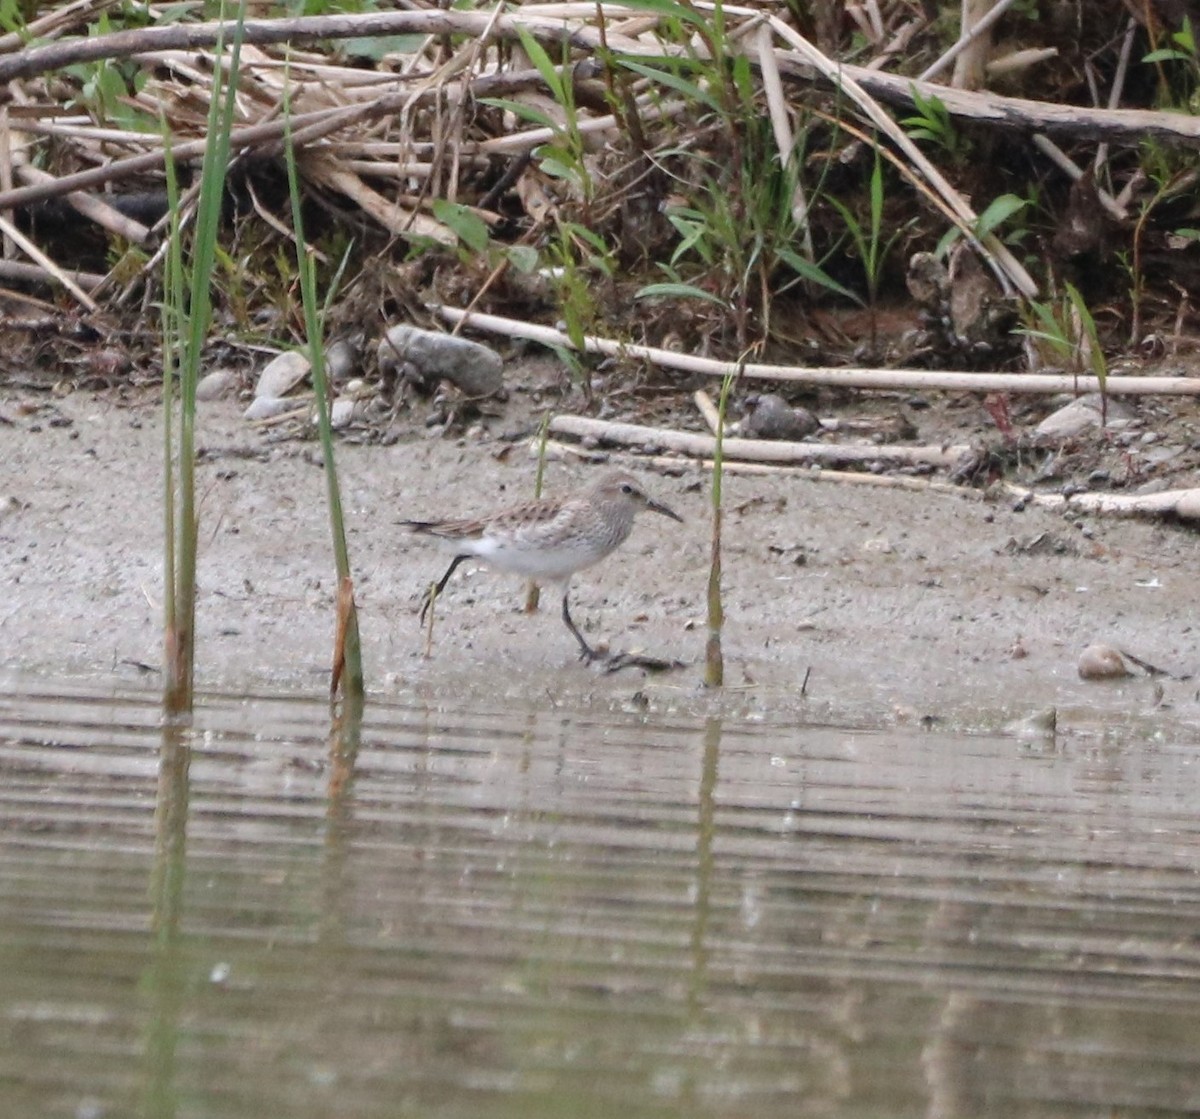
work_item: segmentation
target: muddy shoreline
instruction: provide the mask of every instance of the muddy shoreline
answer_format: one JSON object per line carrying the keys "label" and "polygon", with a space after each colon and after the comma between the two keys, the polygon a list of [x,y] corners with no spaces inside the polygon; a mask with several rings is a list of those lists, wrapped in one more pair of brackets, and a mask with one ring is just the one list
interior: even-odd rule
{"label": "muddy shoreline", "polygon": [[[1075,664],[1084,645],[1108,641],[1182,677],[1200,669],[1200,642],[1193,619],[1195,532],[1178,525],[1063,515],[972,498],[833,485],[797,477],[728,477],[725,564],[727,689],[719,703],[742,709],[796,710],[813,717],[895,719],[1032,711],[1048,704],[1079,711],[1146,712],[1162,701],[1187,718],[1200,712],[1194,683],[1136,678],[1104,685],[1079,681]],[[689,667],[656,677],[630,671],[608,676],[579,663],[554,605],[527,617],[521,582],[464,564],[440,604],[433,656],[427,659],[417,618],[422,589],[443,570],[445,554],[397,526],[402,519],[478,513],[531,494],[535,464],[521,446],[502,456],[502,438],[478,424],[466,438],[433,437],[419,430],[392,446],[340,444],[338,451],[370,689],[383,696],[414,689],[433,699],[472,695],[693,705],[717,703],[701,687],[708,549],[707,496],[702,472],[684,464],[668,476],[637,468],[654,493],[686,517],[684,526],[646,517],[620,552],[576,579],[572,610],[590,640],[682,660]],[[158,408],[79,391],[37,408],[27,392],[0,393],[0,478],[0,634],[6,671],[154,681],[161,654],[161,447]],[[203,405],[199,424],[201,512],[197,668],[201,689],[321,689],[326,685],[335,583],[324,510],[325,484],[315,442],[270,443],[240,417],[243,404],[231,399]],[[586,481],[595,466],[563,462],[548,467],[548,493]]]}

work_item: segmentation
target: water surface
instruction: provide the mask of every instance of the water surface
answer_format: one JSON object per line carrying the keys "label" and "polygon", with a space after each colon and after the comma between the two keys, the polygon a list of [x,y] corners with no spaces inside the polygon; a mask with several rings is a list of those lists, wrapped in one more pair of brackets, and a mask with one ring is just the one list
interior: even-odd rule
{"label": "water surface", "polygon": [[672,714],[652,703],[646,711],[554,709],[549,702],[370,703],[359,734],[332,735],[326,705],[296,697],[204,695],[190,731],[163,731],[155,692],[71,687],[18,678],[0,680],[0,1092],[4,1116],[623,1116],[1152,1116],[1200,1109],[1200,835],[1194,737],[1146,720],[1068,726],[1057,740]]}

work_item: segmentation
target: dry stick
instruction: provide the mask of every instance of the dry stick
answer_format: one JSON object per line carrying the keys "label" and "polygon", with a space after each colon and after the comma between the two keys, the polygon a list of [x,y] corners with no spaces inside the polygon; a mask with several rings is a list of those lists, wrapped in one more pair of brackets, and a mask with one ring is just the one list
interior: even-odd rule
{"label": "dry stick", "polygon": [[[1097,515],[1137,516],[1173,515],[1183,520],[1200,520],[1200,488],[1166,491],[1143,495],[1085,493],[1068,496],[1040,493],[1006,481],[998,486],[1002,491],[1024,502],[1053,510],[1071,508]],[[989,492],[942,481],[904,475],[876,474],[832,469],[820,466],[730,460],[723,461],[723,471],[753,476],[787,475],[821,483],[896,489],[953,496],[975,502],[988,500]],[[547,457],[592,461],[607,460],[607,454],[548,439],[545,450]],[[681,459],[677,457],[655,455],[639,459],[646,464],[663,471],[678,471],[681,466],[712,470],[712,459]],[[530,443],[531,453],[539,453],[538,440]],[[725,439],[726,449],[731,443],[755,441]]]}
{"label": "dry stick", "polygon": [[[1109,140],[1132,146],[1151,138],[1170,143],[1184,143],[1191,146],[1200,141],[1200,116],[1154,110],[1102,109],[1014,98],[983,91],[960,90],[848,65],[842,68],[879,100],[904,109],[911,105],[913,88],[926,97],[937,96],[951,116],[965,118],[977,123],[1024,133],[1039,130],[1080,140]],[[795,64],[781,59],[781,72],[794,78],[803,76]]]}
{"label": "dry stick", "polygon": [[[126,216],[98,198],[78,191],[73,191],[65,194],[65,201],[80,214],[114,234],[139,245],[145,244],[150,236],[150,230],[144,224]],[[25,182],[37,184],[55,183],[55,177],[28,164],[17,164],[16,169],[17,176]]]}
{"label": "dry stick", "polygon": [[[509,14],[497,18],[493,11],[420,10],[270,19],[246,20],[241,27],[245,45],[259,46],[336,39],[414,34],[437,35],[466,34],[477,38],[490,27],[506,38],[518,38],[516,27],[520,24],[545,41],[567,41],[585,51],[598,46],[598,36],[565,26],[560,20]],[[75,64],[161,51],[195,51],[213,47],[222,33],[227,34],[232,24],[213,21],[195,24],[177,24],[122,31],[34,47],[0,59],[0,83],[33,76]],[[655,51],[643,46],[638,53],[651,54]],[[617,49],[626,50],[625,41]]]}
{"label": "dry stick", "polygon": [[1006,292],[1015,287],[1026,299],[1038,295],[1037,285],[1008,248],[992,232],[979,238],[970,232],[977,225],[978,217],[969,204],[860,83],[854,80],[841,65],[827,57],[792,28],[773,16],[766,16],[775,33],[806,63],[814,67],[836,88],[847,97],[904,156],[910,165],[951,208],[967,231],[968,241],[978,249]]}
{"label": "dry stick", "polygon": [[[1128,22],[1111,88],[1109,94],[1107,108],[1116,110],[1123,95],[1134,39],[1139,25],[1131,15]],[[1094,165],[1097,174],[1108,160],[1108,143],[1101,143],[1097,148]]]}
{"label": "dry stick", "polygon": [[[944,391],[1039,393],[1088,393],[1101,391],[1099,381],[1094,376],[1006,373],[932,372],[924,370],[780,366],[748,362],[743,369],[746,378],[850,388],[913,391],[935,390]],[[584,351],[617,358],[643,360],[668,368],[717,377],[724,377],[736,364],[658,348],[584,336]],[[443,305],[433,305],[430,309],[452,324],[460,323],[495,334],[526,339],[553,348],[576,349],[567,335],[553,328],[498,316],[465,311]],[[1105,389],[1109,395],[1200,395],[1200,378],[1108,376]]]}
{"label": "dry stick", "polygon": [[989,78],[1010,76],[1031,68],[1037,64],[1055,59],[1059,53],[1057,48],[1032,49],[1018,50],[993,58],[985,64],[985,72]]}
{"label": "dry stick", "polygon": [[[817,466],[776,464],[737,461],[723,463],[723,470],[749,475],[787,475],[815,482],[945,494],[973,501],[984,501],[986,492],[944,482],[904,475],[875,474],[831,469]],[[660,469],[678,468],[680,460],[657,455],[646,461]],[[712,459],[690,460],[689,465],[712,470]]]}
{"label": "dry stick", "polygon": [[[161,166],[166,157],[165,149],[159,148],[61,178],[52,183],[0,191],[0,209],[16,206],[129,177]],[[294,115],[294,142],[310,143],[341,128],[389,116],[402,109],[410,94],[406,92],[383,95],[368,103],[317,110]],[[284,127],[282,120],[261,121],[235,131],[231,136],[231,149],[244,151],[253,147],[264,147],[281,141]],[[523,72],[515,75],[499,74],[482,75],[472,82],[470,88],[474,97],[495,96],[530,84],[530,73]],[[171,146],[171,155],[179,161],[202,155],[207,141],[195,140]],[[31,121],[22,123],[25,130],[49,132],[53,129],[44,122]],[[148,144],[161,144],[161,138],[148,134],[141,141]],[[530,147],[546,141],[531,135]],[[92,130],[91,136],[108,135],[106,130]],[[485,154],[477,144],[481,159]],[[125,140],[131,139],[128,134],[121,134]]]}
{"label": "dry stick", "polygon": [[[990,125],[1026,131],[1041,130],[1136,144],[1150,137],[1176,142],[1200,140],[1200,117],[1161,111],[1093,109],[960,90],[854,65],[838,65],[838,72],[856,81],[873,96],[907,110],[913,107],[913,88],[923,96],[938,96],[952,116],[962,116]],[[491,12],[423,10],[246,22],[247,42],[259,44],[406,33],[478,35],[489,23]],[[31,76],[75,63],[163,50],[195,50],[216,44],[218,23],[205,23],[125,31],[28,49],[0,61],[0,82]],[[512,39],[520,23],[541,40],[552,43],[566,41],[581,49],[595,51],[601,38],[593,28],[565,27],[561,21],[569,7],[592,13],[595,5],[557,6],[565,13],[554,19],[507,15],[496,23],[496,34]],[[613,48],[625,54],[656,57],[685,54],[684,49],[626,39]],[[792,78],[810,82],[813,66],[790,51],[777,54],[781,72]],[[726,5],[726,15],[761,18],[760,13]],[[605,10],[611,20],[621,6],[613,2]],[[523,13],[551,11],[549,7],[526,6]],[[612,25],[607,33],[612,46]]]}
{"label": "dry stick", "polygon": [[920,81],[929,81],[940,73],[966,48],[977,38],[988,31],[1017,0],[1000,0],[993,9],[976,22],[940,57],[920,75]]}
{"label": "dry stick", "polygon": [[[1032,138],[1034,145],[1044,154],[1073,181],[1078,181],[1085,172],[1073,162],[1066,153],[1043,134],[1037,133]],[[1118,221],[1128,221],[1128,215],[1124,207],[1106,191],[1096,185],[1096,191],[1100,202],[1107,212]]]}
{"label": "dry stick", "polygon": [[[160,167],[166,158],[166,149],[159,148],[103,166],[61,177],[53,183],[22,187],[0,194],[0,209],[11,207],[64,194],[70,191],[99,185]],[[328,131],[370,116],[383,115],[390,111],[389,98],[383,98],[370,105],[319,111],[298,116],[293,120],[296,126],[310,122],[314,128],[323,123]],[[231,150],[244,149],[260,144],[281,141],[285,124],[280,120],[272,120],[235,131],[230,135]],[[208,142],[205,138],[172,146],[171,156],[179,161],[203,155]]]}
{"label": "dry stick", "polygon": [[[22,262],[10,260],[0,260],[0,278],[14,280],[21,282],[51,284],[54,280],[43,268]],[[84,289],[95,289],[107,278],[101,274],[75,270],[63,269],[62,273]]]}
{"label": "dry stick", "polygon": [[46,273],[68,290],[86,309],[93,313],[98,311],[98,305],[68,274],[46,255],[8,220],[0,215],[0,231],[8,237]]}
{"label": "dry stick", "polygon": [[1187,520],[1200,520],[1200,488],[1165,491],[1147,494],[1078,493],[1069,496],[1038,493],[1013,483],[1002,483],[1002,490],[1022,500],[1050,509],[1076,509],[1092,513],[1122,515],[1174,515]]}
{"label": "dry stick", "polygon": [[[12,189],[13,177],[13,138],[9,123],[9,110],[7,105],[0,105],[0,192]],[[8,237],[0,237],[0,259],[7,259],[14,255],[14,247]]]}
{"label": "dry stick", "polygon": [[[732,460],[725,459],[722,465],[723,472],[754,476],[791,476],[816,482],[898,489],[916,492],[931,492],[956,496],[973,501],[983,501],[987,496],[986,492],[942,481],[907,475],[878,474],[833,469],[823,466]],[[589,449],[555,440],[546,440],[545,457],[557,460],[595,462],[611,461],[613,457],[609,452]],[[632,461],[666,472],[679,472],[681,468],[712,470],[712,459],[637,455]],[[540,440],[531,440],[529,446],[532,455],[540,454]]]}
{"label": "dry stick", "polygon": [[960,51],[955,59],[953,74],[948,84],[956,88],[976,89],[984,85],[987,60],[993,56],[993,34],[990,26],[983,33],[971,34],[974,27],[997,8],[1005,8],[1013,0],[961,0],[960,35],[969,40],[964,49]]}
{"label": "dry stick", "polygon": [[[787,111],[787,102],[773,49],[770,26],[763,22],[758,29],[756,50],[765,95],[781,166],[788,169],[796,158],[794,137]],[[809,216],[809,207],[801,175],[796,175],[791,209],[793,218],[800,230],[803,257],[813,263],[816,257]]]}
{"label": "dry stick", "polygon": [[696,391],[693,395],[693,400],[713,435],[720,429],[721,425],[719,410],[707,392],[701,389]]}
{"label": "dry stick", "polygon": [[[724,438],[723,444],[724,453],[731,458],[764,462],[883,462],[893,465],[927,464],[937,466],[951,466],[971,449],[965,445],[909,447],[893,445],[812,443],[735,438]],[[716,439],[711,436],[643,425],[608,421],[574,415],[558,415],[549,424],[550,432],[623,445],[649,447],[668,450],[691,456],[712,456]]]}
{"label": "dry stick", "polygon": [[366,213],[382,226],[395,234],[411,234],[426,237],[451,246],[457,239],[454,233],[441,223],[413,209],[402,206],[399,201],[390,199],[367,186],[358,176],[347,171],[333,158],[311,155],[304,162],[305,175],[314,181],[327,186],[352,199]]}
{"label": "dry stick", "polygon": [[906,50],[910,43],[917,33],[927,26],[928,21],[922,16],[915,16],[900,27],[880,52],[867,63],[867,70],[878,70]]}
{"label": "dry stick", "polygon": [[88,17],[115,5],[118,0],[77,0],[26,24],[19,32],[10,32],[0,37],[0,54],[22,50],[28,42],[56,36],[73,23],[87,23]]}
{"label": "dry stick", "polygon": [[[248,41],[262,43],[409,30],[476,33],[493,25],[499,34],[511,37],[519,24],[548,41],[566,41],[585,48],[596,45],[597,36],[591,28],[565,29],[561,24],[514,17],[496,20],[494,13],[423,11],[253,22],[247,25]],[[1059,106],[988,97],[954,101],[943,87],[936,88],[950,112],[1028,127],[1031,119],[1044,128],[1091,125],[1141,137],[1164,130],[1176,138],[1200,131],[1195,119],[1170,114],[1071,109],[1064,115]],[[11,59],[0,59],[0,76],[30,73],[74,61],[142,52],[155,49],[189,48],[215,40],[217,24],[151,28],[36,48]],[[864,89],[911,105],[911,82],[898,86],[891,77],[860,68],[836,66],[784,25],[773,18],[770,25],[802,52],[779,54],[780,69],[805,76],[812,65],[849,91],[845,78],[858,78]],[[112,179],[120,173],[114,167],[61,179],[56,189],[29,187],[0,194],[0,208]],[[327,126],[330,131],[361,116],[384,115],[392,109],[382,97],[377,103],[345,110],[351,120],[335,120]],[[1003,247],[992,246],[993,254],[1005,262],[1005,270],[1022,290],[1033,287],[1014,260],[1005,258]],[[163,157],[158,151],[121,163],[122,173],[157,166]],[[628,53],[663,54],[662,45],[626,42],[620,48]],[[947,199],[965,212],[964,222],[975,217],[951,188],[943,184]],[[754,12],[726,7],[727,14],[760,17]],[[179,158],[197,154],[183,144],[175,151]],[[250,140],[245,129],[236,142],[243,146]],[[877,114],[864,104],[864,111],[880,124]],[[271,125],[271,138],[279,139],[278,125]]]}

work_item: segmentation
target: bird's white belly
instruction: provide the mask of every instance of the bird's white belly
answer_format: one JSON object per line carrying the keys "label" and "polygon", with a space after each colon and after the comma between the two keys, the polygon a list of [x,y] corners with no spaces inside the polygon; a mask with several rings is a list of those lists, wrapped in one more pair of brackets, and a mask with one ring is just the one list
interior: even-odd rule
{"label": "bird's white belly", "polygon": [[606,554],[608,550],[583,546],[578,542],[548,545],[544,543],[534,544],[485,536],[472,543],[471,552],[495,570],[548,581],[562,581],[577,571],[594,564]]}

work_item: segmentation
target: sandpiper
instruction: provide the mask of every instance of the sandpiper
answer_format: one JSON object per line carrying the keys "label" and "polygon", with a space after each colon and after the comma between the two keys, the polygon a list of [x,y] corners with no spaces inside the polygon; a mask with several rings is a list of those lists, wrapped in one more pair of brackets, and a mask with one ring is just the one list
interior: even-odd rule
{"label": "sandpiper", "polygon": [[682,522],[682,518],[666,505],[651,498],[636,477],[618,470],[604,475],[588,488],[568,497],[528,501],[477,519],[401,522],[414,532],[437,537],[452,547],[456,554],[440,580],[427,592],[421,612],[421,621],[460,563],[473,556],[494,569],[562,587],[562,619],[581,647],[581,659],[592,661],[604,655],[591,647],[571,619],[568,602],[570,579],[575,573],[597,563],[619,547],[630,535],[636,513],[644,508]]}

